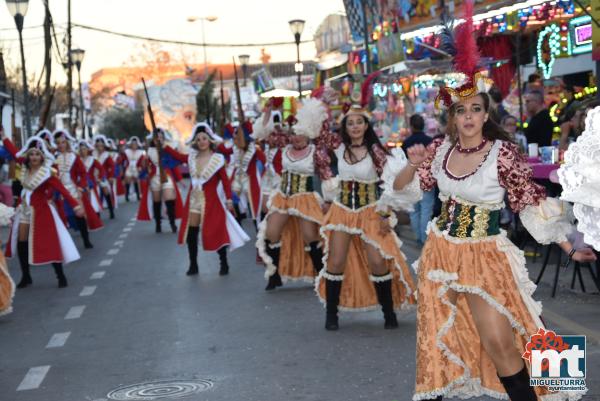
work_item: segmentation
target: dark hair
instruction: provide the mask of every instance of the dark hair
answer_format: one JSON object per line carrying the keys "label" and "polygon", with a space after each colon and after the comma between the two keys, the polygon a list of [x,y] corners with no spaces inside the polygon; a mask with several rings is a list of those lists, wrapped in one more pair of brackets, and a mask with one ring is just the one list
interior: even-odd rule
{"label": "dark hair", "polygon": [[533,73],[528,76],[528,83],[534,83],[536,81],[541,79],[541,76],[537,73]]}
{"label": "dark hair", "polygon": [[425,126],[425,122],[422,116],[418,114],[414,114],[410,116],[409,121],[409,125],[412,130],[421,132],[424,130]]}
{"label": "dark hair", "polygon": [[517,123],[518,121],[517,117],[510,114],[506,114],[501,120],[501,125],[505,125],[503,124],[509,119],[514,119]]}
{"label": "dark hair", "polygon": [[212,152],[216,151],[216,146],[211,140],[210,142],[210,137],[203,126],[202,128],[201,126],[202,130],[199,129],[195,131],[194,136],[194,140],[192,141],[191,148],[197,151],[201,150],[197,147],[196,141],[198,133],[203,133],[209,136],[209,147]]}
{"label": "dark hair", "polygon": [[542,91],[535,89],[531,89],[533,90],[529,90],[524,94],[533,96],[542,104],[544,104],[544,95]]}
{"label": "dark hair", "polygon": [[[367,128],[364,135],[363,142],[366,146],[369,154],[374,162],[375,164],[377,159],[374,153],[373,148],[378,147],[382,150],[387,154],[390,154],[389,150],[384,147],[381,143],[370,122],[364,115],[362,117],[367,125]],[[346,123],[347,123],[348,116],[345,116],[342,120],[340,130],[340,134],[342,141],[348,149],[352,143],[351,139],[347,131]],[[358,162],[355,158],[353,154],[349,152],[350,161],[353,163]]]}
{"label": "dark hair", "polygon": [[502,102],[502,95],[499,88],[495,86],[492,86],[488,92],[489,97],[496,103],[498,104]]}
{"label": "dark hair", "polygon": [[[513,140],[509,134],[492,118],[488,118],[483,126],[482,131],[484,137],[489,140],[500,140],[509,142],[513,142]],[[455,129],[453,122],[455,117],[455,111],[458,103],[454,103],[449,109],[449,121],[447,129],[447,133],[454,144],[458,139],[458,134]],[[479,95],[483,100],[484,109],[486,113],[490,113],[490,99],[488,93],[480,93]]]}
{"label": "dark hair", "polygon": [[[36,141],[32,141],[28,147],[27,150],[28,151],[31,149],[35,149],[39,151],[43,160],[45,160],[46,156],[43,151],[43,150],[38,148],[36,145]],[[26,152],[25,156],[25,160],[23,164],[24,164],[27,169],[30,169],[29,152]]]}

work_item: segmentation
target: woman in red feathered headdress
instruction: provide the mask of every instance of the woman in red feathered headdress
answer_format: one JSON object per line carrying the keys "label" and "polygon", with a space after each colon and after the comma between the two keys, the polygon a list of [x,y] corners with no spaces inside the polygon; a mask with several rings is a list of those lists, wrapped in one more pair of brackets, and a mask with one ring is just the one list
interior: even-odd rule
{"label": "woman in red feathered headdress", "polygon": [[506,133],[489,117],[490,101],[487,93],[492,83],[478,68],[478,53],[472,29],[472,3],[467,3],[467,21],[457,27],[455,69],[462,74],[463,80],[453,87],[442,88],[436,101],[438,105],[448,108],[449,119],[447,137],[435,140],[427,149],[418,144],[408,149],[409,165],[395,178],[394,189],[401,190],[419,174],[422,190],[431,190],[437,183],[443,203],[441,215],[429,224],[429,235],[418,263],[417,363],[416,388],[413,400],[440,399],[445,396],[464,398],[485,396],[516,401],[556,400],[577,399],[582,394],[550,393],[546,387],[530,387],[528,368],[521,356],[526,350],[527,341],[545,324],[540,319],[541,305],[531,297],[536,285],[529,279],[523,255],[500,228],[500,212],[507,198],[510,209],[519,214],[524,226],[540,244],[558,243],[571,258],[578,261],[594,261],[595,255],[588,249],[575,250],[566,235],[573,230],[567,216],[568,205],[547,197],[543,188],[533,182],[531,170],[522,154]]}
{"label": "woman in red feathered headdress", "polygon": [[30,265],[39,265],[52,264],[58,280],[59,289],[68,285],[63,269],[63,264],[78,260],[80,256],[70,235],[51,201],[53,194],[57,191],[73,209],[76,217],[84,217],[84,209],[65,187],[57,177],[52,167],[55,159],[46,147],[44,140],[38,137],[31,137],[19,152],[10,140],[4,137],[4,133],[0,126],[0,137],[3,141],[4,146],[18,162],[22,164],[22,176],[20,180],[23,186],[18,208],[11,228],[6,249],[6,256],[11,257],[17,254],[20,262],[22,273],[22,278],[16,288],[23,288],[32,284]]}

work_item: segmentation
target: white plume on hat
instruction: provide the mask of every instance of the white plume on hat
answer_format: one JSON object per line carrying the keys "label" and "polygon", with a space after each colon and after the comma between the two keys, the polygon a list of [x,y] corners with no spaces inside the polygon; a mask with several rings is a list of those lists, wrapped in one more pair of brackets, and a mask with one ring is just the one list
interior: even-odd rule
{"label": "white plume on hat", "polygon": [[128,146],[135,142],[140,146],[142,145],[140,140],[139,137],[135,136],[132,136],[127,142],[127,144]]}
{"label": "white plume on hat", "polygon": [[327,107],[323,102],[317,99],[312,98],[304,101],[302,106],[297,113],[296,118],[298,121],[294,128],[295,134],[305,136],[311,139],[317,138],[321,132],[323,124],[328,119]]}
{"label": "white plume on hat", "polygon": [[48,141],[52,147],[55,147],[56,145],[54,141],[53,135],[51,131],[47,129],[44,129],[42,130],[36,134],[36,136],[44,140],[48,139]]}
{"label": "white plume on hat", "polygon": [[[52,154],[48,149],[45,142],[41,137],[37,136],[31,136],[27,141],[22,149],[16,154],[17,158],[25,157],[31,149],[35,148],[42,152],[44,156],[46,162],[54,162],[55,158]],[[32,144],[35,142],[35,145]]]}
{"label": "white plume on hat", "polygon": [[55,139],[60,135],[63,135],[69,142],[74,143],[76,142],[76,138],[75,138],[65,129],[56,129],[52,134],[52,138]]}

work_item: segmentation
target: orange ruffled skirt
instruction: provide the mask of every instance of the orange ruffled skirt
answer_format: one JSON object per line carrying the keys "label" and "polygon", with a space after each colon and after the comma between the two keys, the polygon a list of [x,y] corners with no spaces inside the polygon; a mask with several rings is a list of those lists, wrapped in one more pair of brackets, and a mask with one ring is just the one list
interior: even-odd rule
{"label": "orange ruffled skirt", "polygon": [[278,271],[283,281],[301,281],[313,283],[316,273],[311,258],[306,250],[300,225],[302,219],[321,225],[323,220],[323,214],[321,208],[322,201],[317,193],[311,192],[296,194],[288,197],[277,191],[270,197],[267,217],[261,222],[257,239],[257,249],[266,266],[265,279],[276,273],[276,269],[271,259],[266,252],[266,224],[273,213],[288,214],[289,218],[283,231],[281,239],[281,247]]}
{"label": "orange ruffled skirt", "polygon": [[[541,305],[530,296],[536,288],[528,277],[523,253],[507,239],[505,233],[479,240],[454,238],[440,232],[434,224],[430,223],[430,232],[418,264],[418,286],[419,302],[417,312],[417,359],[416,390],[412,400],[432,399],[438,396],[466,398],[486,395],[494,398],[507,399],[507,395],[497,376],[497,372],[490,357],[483,348],[466,300],[463,294],[469,293],[478,295],[508,319],[513,327],[514,341],[520,351],[525,352],[525,347],[531,336],[537,332],[539,327],[544,327],[540,319]],[[544,399],[560,400],[569,398],[566,393],[548,393],[547,389],[537,387],[536,392]],[[448,299],[448,290],[453,290],[458,294],[456,305],[452,305]],[[572,400],[577,398],[576,394],[571,394]]]}
{"label": "orange ruffled skirt", "polygon": [[329,253],[329,245],[333,232],[340,231],[353,235],[347,256],[340,296],[339,310],[346,311],[362,311],[380,308],[374,284],[370,278],[370,270],[363,244],[365,242],[377,248],[393,277],[392,284],[392,296],[395,309],[411,309],[416,302],[415,286],[404,255],[400,249],[402,244],[400,240],[393,230],[384,235],[380,234],[380,216],[376,213],[375,205],[367,206],[357,210],[351,210],[338,203],[334,202],[326,216],[324,224],[321,229],[321,235],[324,240],[324,267],[317,278],[315,286],[317,294],[322,303],[326,303],[326,289],[327,261]]}
{"label": "orange ruffled skirt", "polygon": [[0,316],[6,314],[10,313],[12,310],[12,300],[14,296],[15,289],[15,285],[11,278],[9,274],[8,269],[5,258],[2,252],[0,250]]}

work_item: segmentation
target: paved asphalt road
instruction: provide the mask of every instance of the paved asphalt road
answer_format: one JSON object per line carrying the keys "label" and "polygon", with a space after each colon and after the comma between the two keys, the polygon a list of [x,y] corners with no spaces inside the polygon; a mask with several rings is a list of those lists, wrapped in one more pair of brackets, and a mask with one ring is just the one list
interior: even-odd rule
{"label": "paved asphalt road", "polygon": [[[408,401],[412,397],[415,368],[415,313],[399,316],[400,328],[394,331],[384,330],[380,312],[340,315],[341,331],[328,333],[324,329],[324,311],[309,285],[290,285],[273,293],[264,292],[263,268],[254,264],[255,253],[252,243],[230,255],[231,274],[226,277],[218,277],[218,255],[200,253],[201,275],[191,278],[186,276],[187,250],[176,245],[174,233],[154,234],[152,223],[134,222],[136,204],[128,204],[117,209],[117,220],[109,221],[103,230],[92,234],[94,250],[82,250],[83,259],[66,267],[70,287],[58,290],[51,267],[33,267],[34,286],[17,293],[13,313],[0,319],[0,401],[73,401],[119,399],[159,399],[151,397],[206,389],[180,399],[189,400],[249,401],[347,401],[358,400],[381,401]],[[591,394],[600,394],[600,346],[588,343],[588,384]],[[129,394],[115,393],[110,399],[108,393],[123,386],[174,379],[177,383],[144,390],[133,388]],[[417,250],[408,239],[405,253],[413,260]],[[17,261],[12,259],[9,267],[16,280],[20,276]],[[148,398],[131,398],[136,390],[140,395],[145,391]],[[571,320],[561,320],[563,333]],[[253,232],[250,224],[246,223],[247,232]]]}

